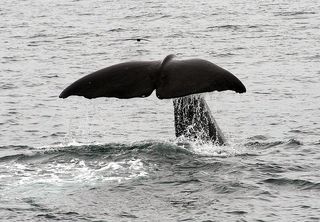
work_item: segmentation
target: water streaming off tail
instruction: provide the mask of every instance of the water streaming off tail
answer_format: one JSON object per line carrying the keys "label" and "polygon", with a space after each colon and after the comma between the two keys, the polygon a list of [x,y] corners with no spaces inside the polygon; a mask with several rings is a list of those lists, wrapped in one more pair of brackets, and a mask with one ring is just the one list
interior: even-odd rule
{"label": "water streaming off tail", "polygon": [[202,141],[205,142],[212,141],[218,144],[222,144],[226,141],[215,120],[212,115],[209,107],[205,101],[203,95],[193,95],[184,97],[180,98],[177,98],[173,100],[175,120],[176,137],[184,136],[192,140]]}

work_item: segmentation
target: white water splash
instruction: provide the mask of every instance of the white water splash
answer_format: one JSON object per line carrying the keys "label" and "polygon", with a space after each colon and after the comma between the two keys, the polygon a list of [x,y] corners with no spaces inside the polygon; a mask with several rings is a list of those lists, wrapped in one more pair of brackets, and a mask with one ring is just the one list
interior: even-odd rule
{"label": "white water splash", "polygon": [[8,173],[1,176],[0,179],[2,183],[6,182],[10,187],[28,186],[30,185],[61,186],[78,184],[82,186],[103,183],[109,181],[123,182],[124,181],[148,176],[148,169],[140,159],[136,159],[110,162],[100,161],[86,161],[74,158],[70,161],[61,163],[56,161],[46,164],[36,165],[25,163],[16,163],[8,165],[8,164],[0,166],[1,171],[5,171]]}
{"label": "white water splash", "polygon": [[220,145],[216,143],[209,141],[204,141],[199,139],[197,140],[190,140],[187,138],[183,136],[181,136],[174,141],[174,144],[186,149],[197,155],[203,156],[222,157],[228,157],[242,155],[248,153],[248,151],[243,145],[238,143],[234,143],[230,141],[224,145]]}

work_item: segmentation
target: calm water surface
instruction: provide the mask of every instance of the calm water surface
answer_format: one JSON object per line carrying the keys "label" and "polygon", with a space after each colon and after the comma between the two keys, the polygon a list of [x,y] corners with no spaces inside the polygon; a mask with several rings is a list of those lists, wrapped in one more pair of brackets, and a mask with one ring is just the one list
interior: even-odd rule
{"label": "calm water surface", "polygon": [[[298,1],[269,0],[265,1],[180,1],[104,1],[100,0],[14,1],[3,0],[0,9],[1,20],[0,27],[1,52],[0,59],[0,220],[5,221],[251,221],[320,221],[320,215],[320,124],[320,64],[320,4],[318,0]],[[182,59],[198,57],[209,60],[231,71],[246,85],[248,92],[240,95],[232,92],[210,93],[205,95],[215,118],[228,139],[228,146],[219,147],[208,144],[198,144],[174,138],[173,108],[171,100],[159,100],[153,95],[144,99],[121,100],[112,98],[102,98],[91,100],[73,96],[65,100],[57,98],[61,91],[73,81],[94,71],[116,63],[131,60],[160,60],[172,52]],[[149,41],[134,41],[138,37]]]}

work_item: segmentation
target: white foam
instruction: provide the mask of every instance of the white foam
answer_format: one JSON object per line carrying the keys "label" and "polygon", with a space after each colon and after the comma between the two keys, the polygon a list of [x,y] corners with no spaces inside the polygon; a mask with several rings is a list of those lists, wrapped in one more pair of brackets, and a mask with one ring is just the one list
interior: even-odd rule
{"label": "white foam", "polygon": [[216,145],[212,143],[208,143],[200,144],[195,143],[192,145],[193,151],[194,153],[198,155],[205,156],[212,156],[223,157],[234,156],[240,153],[239,152],[239,151],[234,148],[233,146],[227,145],[224,146]]}
{"label": "white foam", "polygon": [[77,147],[78,146],[82,146],[89,145],[87,146],[98,145],[104,145],[101,143],[97,143],[99,142],[93,143],[85,143],[74,140],[68,142],[62,143],[51,145],[45,145],[36,147],[36,149],[41,149],[39,150],[46,149],[50,149],[48,150],[54,149],[68,147],[73,146]]}
{"label": "white foam", "polygon": [[119,161],[108,162],[100,161],[88,161],[77,159],[76,158],[64,163],[53,162],[46,164],[34,166],[36,165],[16,163],[11,165],[1,166],[7,168],[5,169],[9,174],[6,176],[0,177],[1,180],[6,180],[10,186],[21,186],[37,184],[45,184],[59,186],[63,186],[67,184],[74,184],[87,185],[101,183],[108,181],[113,181],[120,182],[148,176],[148,170],[140,159],[134,159]]}
{"label": "white foam", "polygon": [[179,146],[190,151],[195,154],[202,156],[203,156],[226,157],[240,155],[246,153],[246,151],[243,145],[230,142],[222,146],[212,142],[205,142],[201,140],[199,140],[191,141],[186,138],[182,136],[178,138],[177,138],[174,143]]}

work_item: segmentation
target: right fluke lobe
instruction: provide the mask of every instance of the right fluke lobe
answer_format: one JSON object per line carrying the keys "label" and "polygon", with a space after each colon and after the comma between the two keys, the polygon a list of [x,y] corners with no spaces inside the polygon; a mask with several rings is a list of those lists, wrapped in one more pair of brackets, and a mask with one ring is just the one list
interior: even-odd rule
{"label": "right fluke lobe", "polygon": [[165,64],[162,70],[161,75],[161,80],[159,85],[157,88],[157,94],[158,98],[162,99],[179,97],[205,92],[217,91],[232,90],[239,93],[243,93],[246,92],[246,88],[238,78],[228,71],[208,61],[200,59],[191,59],[189,60],[171,60]]}

